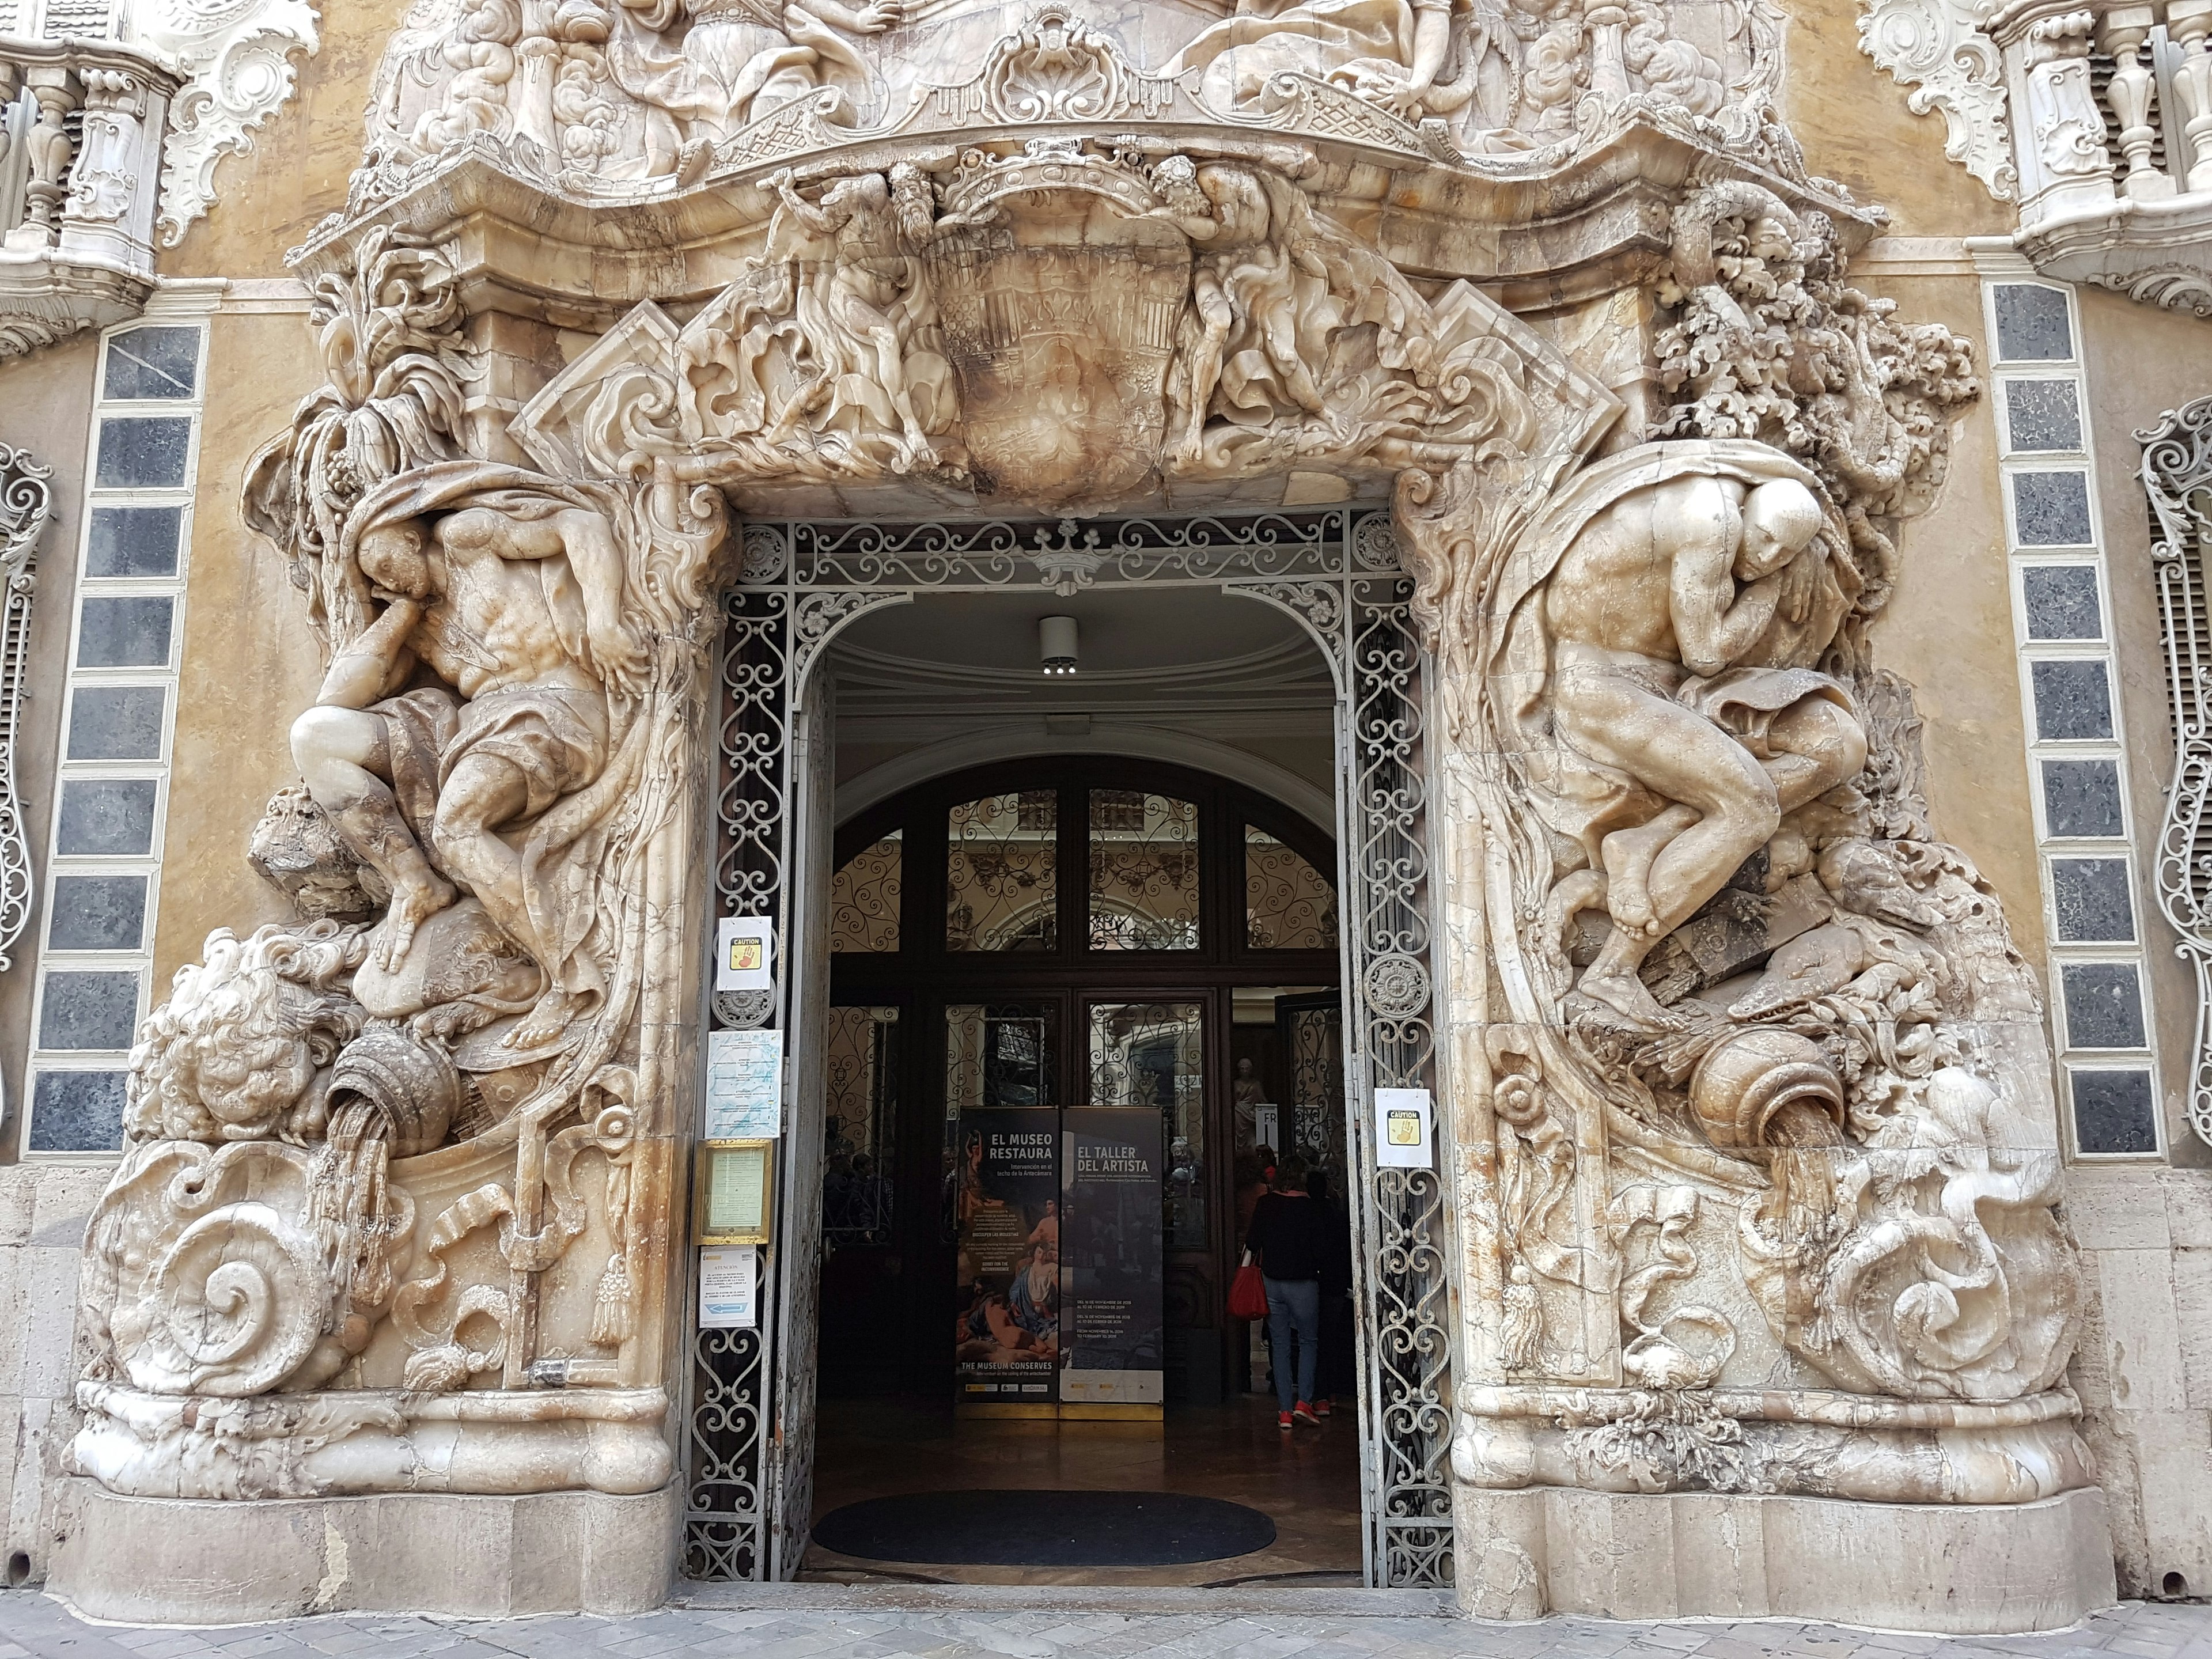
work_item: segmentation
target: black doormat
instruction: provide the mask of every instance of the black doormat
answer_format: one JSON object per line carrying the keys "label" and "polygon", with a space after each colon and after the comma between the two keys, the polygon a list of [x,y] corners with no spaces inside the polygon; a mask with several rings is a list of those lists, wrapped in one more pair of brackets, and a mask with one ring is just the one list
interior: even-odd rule
{"label": "black doormat", "polygon": [[1193,1564],[1245,1555],[1271,1546],[1278,1534],[1271,1517],[1252,1508],[1215,1498],[1158,1492],[1029,1490],[969,1490],[879,1498],[842,1507],[813,1523],[812,1539],[825,1550],[859,1559],[945,1565],[1053,1567],[1133,1567]]}

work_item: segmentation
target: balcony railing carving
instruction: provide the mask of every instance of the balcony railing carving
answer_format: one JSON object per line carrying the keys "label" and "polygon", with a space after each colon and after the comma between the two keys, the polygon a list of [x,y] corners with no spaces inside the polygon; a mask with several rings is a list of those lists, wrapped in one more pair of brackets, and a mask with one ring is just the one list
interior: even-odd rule
{"label": "balcony railing carving", "polygon": [[178,78],[152,55],[132,46],[70,38],[40,40],[0,37],[0,356],[34,350],[88,327],[104,326],[137,314],[155,286],[153,242],[165,129]]}

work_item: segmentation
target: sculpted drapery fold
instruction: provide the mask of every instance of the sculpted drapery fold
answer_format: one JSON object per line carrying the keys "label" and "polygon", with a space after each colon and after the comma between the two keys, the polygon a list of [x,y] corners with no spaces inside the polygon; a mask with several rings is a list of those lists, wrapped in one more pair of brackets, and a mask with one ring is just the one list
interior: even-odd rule
{"label": "sculpted drapery fold", "polygon": [[[689,1134],[695,830],[709,595],[733,509],[1026,517],[1389,500],[1442,702],[1428,763],[1449,852],[1450,1186],[1461,1284],[1455,1471],[1464,1486],[1800,1492],[1896,1501],[2014,1503],[2087,1480],[2060,1379],[2075,1325],[2040,1014],[1994,894],[1926,822],[1910,688],[1875,665],[1875,624],[1975,384],[1966,343],[1850,287],[1847,255],[1873,220],[1804,165],[1771,106],[1782,70],[1771,11],[1658,0],[1585,12],[1328,0],[1223,19],[1159,7],[1117,36],[1049,4],[932,82],[896,46],[917,27],[952,62],[968,23],[815,0],[423,0],[388,48],[349,207],[301,250],[326,378],[244,479],[247,523],[283,550],[326,665],[314,706],[287,713],[301,782],[270,803],[252,856],[300,911],[295,925],[214,936],[140,1034],[124,1163],[93,1226],[85,1303],[97,1341],[76,1462],[112,1489],[223,1498],[535,1483],[643,1492],[667,1478],[662,1352],[678,1139]],[[477,233],[487,201],[574,240],[592,279],[501,268]],[[433,1464],[412,1437],[428,1411],[468,1422],[483,1455]],[[586,1426],[534,1460],[511,1449],[564,1423]],[[1568,216],[1533,232],[1534,179]]]}

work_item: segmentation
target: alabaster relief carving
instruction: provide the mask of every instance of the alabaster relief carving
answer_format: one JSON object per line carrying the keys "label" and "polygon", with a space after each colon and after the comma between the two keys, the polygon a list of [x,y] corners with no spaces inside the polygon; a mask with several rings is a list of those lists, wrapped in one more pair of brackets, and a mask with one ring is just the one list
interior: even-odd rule
{"label": "alabaster relief carving", "polygon": [[1492,566],[1401,519],[1455,700],[1454,835],[1487,928],[1486,1100],[1462,1149],[1458,1191],[1472,1227],[1473,1376],[1462,1382],[1455,1469],[1471,1484],[1772,1492],[1912,1501],[2018,1502],[2089,1479],[2059,1382],[2075,1337],[2075,1249],[2054,1214],[2060,1170],[2034,982],[1972,865],[1926,827],[1908,690],[1872,665],[1866,634],[1897,578],[1896,524],[1923,508],[1941,477],[1949,416],[1974,394],[1966,343],[1852,289],[1830,228],[1751,185],[1718,185],[1679,208],[1657,359],[1674,403],[1655,439],[1582,467]]}
{"label": "alabaster relief carving", "polygon": [[[1866,631],[1896,583],[1899,530],[1940,487],[1950,419],[1975,393],[1965,343],[1851,288],[1835,226],[1728,172],[1731,134],[1794,155],[1768,120],[1771,20],[1758,8],[1516,12],[1316,3],[1227,20],[1161,5],[1133,21],[1144,55],[1053,8],[978,40],[969,79],[922,85],[896,50],[905,30],[966,27],[835,7],[425,0],[386,54],[354,208],[383,202],[440,156],[490,145],[577,193],[751,168],[718,200],[747,222],[747,264],[718,294],[664,288],[544,379],[471,321],[452,252],[372,216],[324,239],[313,317],[328,379],[248,471],[246,520],[283,551],[327,664],[315,706],[288,713],[301,782],[274,799],[249,852],[300,917],[244,940],[220,931],[145,1028],[132,1064],[128,1151],[86,1252],[87,1325],[97,1339],[75,1462],[116,1490],[223,1497],[395,1489],[647,1488],[663,1479],[670,1173],[698,995],[684,967],[705,602],[726,501],[782,488],[877,486],[1018,518],[1319,476],[1393,507],[1436,660],[1438,808],[1451,841],[1453,1098],[1466,1332],[1453,1464],[1463,1482],[1802,1492],[1890,1500],[2020,1502],[2087,1479],[2061,1375],[2075,1318],[2039,1012],[1993,894],[1924,822],[1910,690],[1872,665]],[[1651,321],[1574,356],[1470,283],[1383,258],[1340,155],[1288,132],[1504,172],[1648,108],[1706,149],[1716,180],[1638,208]],[[1040,566],[1072,587],[1089,574],[1073,534]],[[867,138],[867,154],[783,168],[781,159]],[[834,626],[828,604],[793,618],[802,646]],[[1054,121],[1101,130],[953,136]],[[1606,384],[1652,388],[1633,412]]]}
{"label": "alabaster relief carving", "polygon": [[1772,4],[1644,0],[1591,9],[1526,0],[1468,4],[1445,0],[1313,0],[1220,16],[1209,6],[1174,4],[1128,18],[1119,34],[1055,3],[1013,15],[994,5],[909,18],[897,1],[760,0],[419,0],[386,51],[370,103],[366,153],[349,206],[356,214],[406,188],[422,168],[462,147],[486,145],[562,191],[590,198],[657,180],[686,188],[714,171],[761,167],[866,142],[1043,124],[1112,123],[1287,131],[1509,171],[1544,167],[1633,121],[1650,121],[1802,175],[1802,161],[1771,111],[1782,70],[1782,12]]}
{"label": "alabaster relief carving", "polygon": [[[1279,471],[1304,460],[1387,482],[1412,470],[1428,492],[1480,454],[1531,489],[1544,481],[1522,464],[1546,459],[1556,473],[1617,407],[1510,314],[1462,282],[1429,296],[1320,211],[1294,179],[1270,167],[1155,153],[1132,138],[1108,150],[1077,141],[1033,141],[1010,155],[972,149],[831,179],[810,193],[777,177],[780,205],[752,268],[678,331],[656,307],[644,306],[544,388],[516,421],[516,434],[549,465],[619,469],[651,457],[677,477],[724,485],[899,478],[1036,507],[1108,501],[1177,478],[1228,480]],[[635,416],[615,426],[609,396]]]}
{"label": "alabaster relief carving", "polygon": [[716,504],[672,487],[617,489],[461,455],[457,392],[467,369],[449,268],[436,253],[377,235],[365,242],[356,276],[320,285],[315,317],[330,378],[248,472],[248,520],[285,548],[330,662],[319,698],[292,726],[304,787],[280,793],[253,842],[255,864],[295,896],[303,921],[240,939],[219,929],[142,1030],[131,1060],[125,1160],[92,1222],[84,1262],[85,1327],[94,1339],[74,1463],[118,1492],[238,1498],[392,1489],[650,1491],[669,1473],[658,1365],[635,1345],[661,1265],[633,1248],[668,1206],[667,1096],[683,951],[665,919],[679,890],[706,564],[722,532]]}

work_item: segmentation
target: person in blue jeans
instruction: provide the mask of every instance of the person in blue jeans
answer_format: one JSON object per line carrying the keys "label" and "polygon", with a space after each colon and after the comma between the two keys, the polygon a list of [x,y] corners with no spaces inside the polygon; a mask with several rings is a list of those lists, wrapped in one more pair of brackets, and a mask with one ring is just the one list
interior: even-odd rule
{"label": "person in blue jeans", "polygon": [[1257,1200],[1248,1231],[1247,1246],[1260,1265],[1267,1294],[1273,1370],[1279,1404],[1279,1428],[1290,1432],[1297,1420],[1316,1424],[1328,1410],[1313,1406],[1320,1338],[1321,1279],[1326,1244],[1327,1212],[1306,1191],[1306,1165],[1293,1156],[1278,1166],[1270,1190]]}

